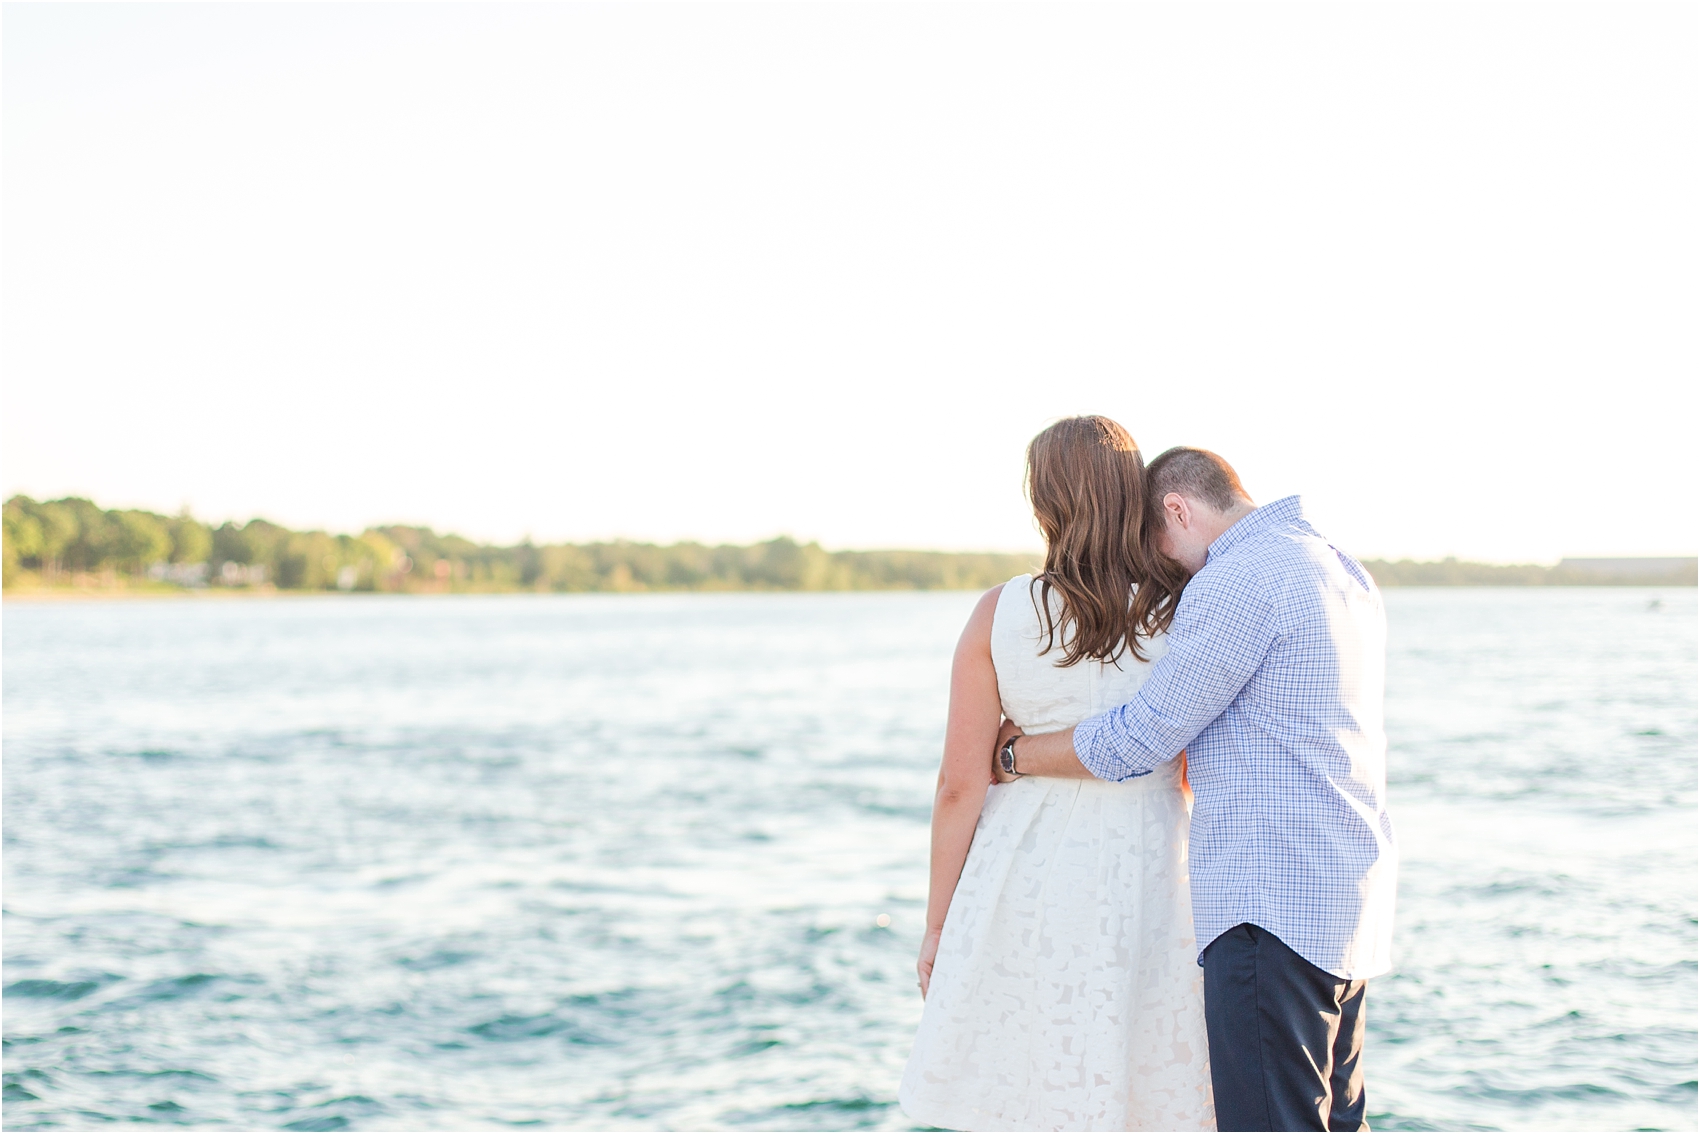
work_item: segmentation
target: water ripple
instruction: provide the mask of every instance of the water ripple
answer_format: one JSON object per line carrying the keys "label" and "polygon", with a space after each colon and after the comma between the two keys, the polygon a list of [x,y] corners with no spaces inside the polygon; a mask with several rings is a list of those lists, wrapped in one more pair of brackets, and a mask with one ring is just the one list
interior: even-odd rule
{"label": "water ripple", "polygon": [[[5,1122],[14,1129],[125,1124],[305,1130],[563,1128],[879,1129],[908,1127],[893,1094],[919,1011],[911,967],[924,913],[927,825],[952,645],[973,595],[580,596],[7,607],[5,618]],[[1389,712],[1395,816],[1404,846],[1396,973],[1372,984],[1368,1066],[1377,1129],[1694,1128],[1696,1092],[1695,593],[1668,591],[1657,613],[1638,590],[1393,592]]]}

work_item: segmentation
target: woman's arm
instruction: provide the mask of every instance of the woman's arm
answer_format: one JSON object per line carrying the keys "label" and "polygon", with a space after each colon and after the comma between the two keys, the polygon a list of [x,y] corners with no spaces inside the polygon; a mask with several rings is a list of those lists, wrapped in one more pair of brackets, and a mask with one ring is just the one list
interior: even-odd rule
{"label": "woman's arm", "polygon": [[947,729],[932,818],[932,841],[927,926],[917,966],[923,997],[929,987],[935,958],[948,907],[963,868],[992,775],[990,755],[1003,717],[990,648],[991,625],[1002,585],[987,592],[978,602],[958,642],[953,663]]}

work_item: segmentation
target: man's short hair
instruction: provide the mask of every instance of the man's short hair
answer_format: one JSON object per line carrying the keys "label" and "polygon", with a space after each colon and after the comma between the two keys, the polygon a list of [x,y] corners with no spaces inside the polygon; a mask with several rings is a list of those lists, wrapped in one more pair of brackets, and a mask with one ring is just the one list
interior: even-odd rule
{"label": "man's short hair", "polygon": [[1238,503],[1250,501],[1234,469],[1219,455],[1204,449],[1177,447],[1163,452],[1152,461],[1147,468],[1148,487],[1147,502],[1155,510],[1161,512],[1163,497],[1172,492],[1208,504],[1218,512],[1225,512]]}

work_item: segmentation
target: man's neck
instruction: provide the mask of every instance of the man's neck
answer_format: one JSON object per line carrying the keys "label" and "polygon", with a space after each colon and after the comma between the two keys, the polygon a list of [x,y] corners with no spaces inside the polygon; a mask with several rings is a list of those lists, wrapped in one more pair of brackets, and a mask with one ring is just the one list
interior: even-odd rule
{"label": "man's neck", "polygon": [[1217,513],[1210,517],[1209,526],[1206,530],[1208,537],[1207,542],[1212,544],[1240,520],[1255,511],[1257,506],[1249,500],[1235,502],[1228,510]]}

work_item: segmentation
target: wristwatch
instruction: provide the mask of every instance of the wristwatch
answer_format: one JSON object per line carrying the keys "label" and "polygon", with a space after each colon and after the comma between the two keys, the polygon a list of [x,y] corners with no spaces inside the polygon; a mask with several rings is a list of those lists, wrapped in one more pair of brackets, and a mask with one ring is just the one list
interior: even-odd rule
{"label": "wristwatch", "polygon": [[1009,737],[999,750],[998,756],[1000,767],[1005,774],[1012,776],[1023,776],[1016,768],[1015,757],[1015,742],[1021,734],[1017,733]]}

